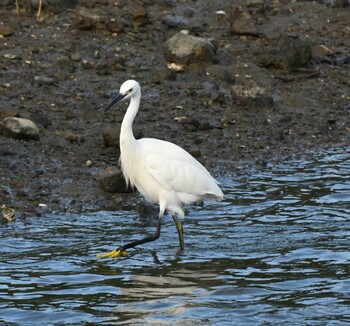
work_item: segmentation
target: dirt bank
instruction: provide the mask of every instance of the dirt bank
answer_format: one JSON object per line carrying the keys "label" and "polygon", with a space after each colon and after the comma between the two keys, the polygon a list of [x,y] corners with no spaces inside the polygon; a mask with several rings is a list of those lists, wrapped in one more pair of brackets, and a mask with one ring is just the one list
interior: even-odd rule
{"label": "dirt bank", "polygon": [[[107,136],[119,128],[125,109],[124,104],[105,115],[104,110],[116,94],[122,82],[131,78],[140,81],[143,93],[142,107],[135,124],[138,135],[165,139],[177,143],[192,153],[218,177],[236,174],[238,168],[255,166],[260,167],[292,155],[327,146],[348,146],[350,131],[349,117],[350,109],[349,73],[350,23],[349,7],[317,1],[256,1],[243,1],[234,5],[227,1],[97,1],[81,1],[71,9],[66,6],[70,2],[57,0],[44,7],[39,22],[35,21],[36,10],[23,2],[18,17],[12,0],[0,6],[0,120],[13,116],[30,119],[39,127],[40,140],[17,140],[0,135],[0,203],[16,209],[19,215],[58,211],[78,212],[91,209],[118,208],[128,195],[107,193],[98,187],[96,179],[108,166],[117,165],[119,153]],[[170,69],[164,55],[164,43],[181,30],[210,42],[214,48],[208,60],[193,59],[181,65],[182,71],[176,72]]]}

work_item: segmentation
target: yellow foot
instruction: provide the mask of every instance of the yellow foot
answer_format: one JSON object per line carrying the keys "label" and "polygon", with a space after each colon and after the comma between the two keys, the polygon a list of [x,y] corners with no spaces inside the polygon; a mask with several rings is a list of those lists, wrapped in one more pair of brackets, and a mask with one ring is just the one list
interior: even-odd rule
{"label": "yellow foot", "polygon": [[115,258],[124,257],[128,255],[128,253],[126,251],[122,250],[116,250],[116,249],[112,251],[104,254],[97,254],[97,258]]}

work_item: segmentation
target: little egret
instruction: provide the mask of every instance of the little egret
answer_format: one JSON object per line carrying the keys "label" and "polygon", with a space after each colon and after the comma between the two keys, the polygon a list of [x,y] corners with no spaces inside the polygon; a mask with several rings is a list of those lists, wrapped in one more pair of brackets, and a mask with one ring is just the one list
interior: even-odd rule
{"label": "little egret", "polygon": [[157,240],[160,236],[162,217],[166,211],[170,213],[176,225],[181,250],[184,249],[183,227],[180,220],[184,217],[183,205],[202,201],[206,199],[219,201],[223,199],[223,193],[219,187],[217,182],[209,173],[206,168],[181,147],[167,141],[151,138],[135,139],[132,128],[133,121],[138,113],[141,96],[141,91],[139,83],[133,80],[128,80],[122,84],[119,93],[115,100],[107,107],[106,111],[122,100],[130,99],[130,103],[122,122],[120,134],[120,160],[123,173],[127,184],[134,186],[149,201],[159,205],[159,217],[156,232],[152,235],[119,247],[109,253],[98,255],[100,257],[118,257],[127,255],[126,250],[147,242]]}

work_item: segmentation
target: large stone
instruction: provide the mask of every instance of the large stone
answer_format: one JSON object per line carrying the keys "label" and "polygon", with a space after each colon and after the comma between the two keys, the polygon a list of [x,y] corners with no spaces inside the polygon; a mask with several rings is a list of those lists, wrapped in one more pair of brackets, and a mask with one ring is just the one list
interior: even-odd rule
{"label": "large stone", "polygon": [[39,130],[35,123],[28,119],[19,118],[15,117],[8,117],[1,121],[0,126],[0,133],[4,136],[9,138],[20,139],[30,139],[39,140]]}
{"label": "large stone", "polygon": [[132,190],[131,188],[127,186],[122,172],[119,168],[115,167],[108,167],[102,172],[100,174],[97,179],[97,183],[100,188],[109,193],[122,193],[131,192]]}
{"label": "large stone", "polygon": [[312,57],[312,54],[310,42],[306,39],[303,40],[298,38],[290,37],[286,37],[280,41],[280,43],[277,48],[272,48],[264,49],[255,54],[254,61],[260,66],[268,68],[274,68],[286,70],[291,70],[300,68],[306,66]]}
{"label": "large stone", "polygon": [[206,39],[192,36],[182,33],[177,33],[170,38],[165,44],[164,49],[164,56],[168,62],[173,62],[182,64],[186,64],[208,62],[212,62],[214,54],[214,45]]}

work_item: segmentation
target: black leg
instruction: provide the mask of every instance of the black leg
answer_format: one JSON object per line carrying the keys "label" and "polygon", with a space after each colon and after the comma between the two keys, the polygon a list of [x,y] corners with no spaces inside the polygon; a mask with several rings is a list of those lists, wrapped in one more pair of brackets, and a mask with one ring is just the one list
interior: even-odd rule
{"label": "black leg", "polygon": [[120,257],[127,256],[127,254],[126,250],[145,243],[157,240],[160,236],[162,217],[159,217],[158,223],[156,231],[153,235],[145,237],[145,238],[129,243],[118,248],[112,251],[105,254],[98,254],[97,257],[100,258],[115,258]]}
{"label": "black leg", "polygon": [[119,247],[117,250],[121,250],[124,251],[126,250],[145,243],[150,242],[157,240],[160,236],[161,226],[162,218],[160,217],[158,221],[158,223],[156,231],[154,234],[127,244]]}

